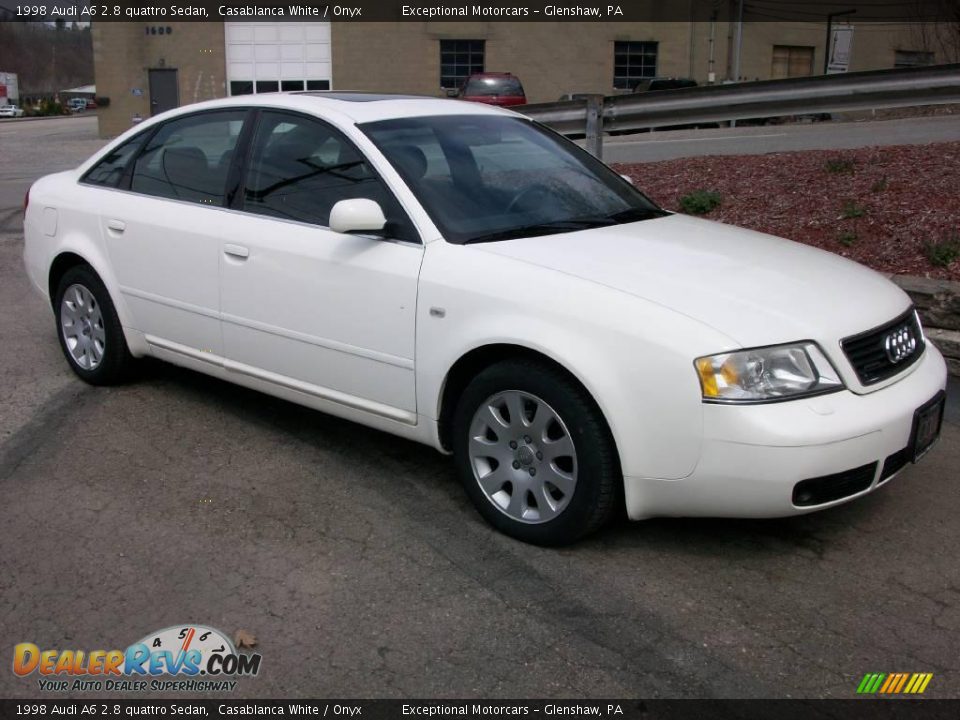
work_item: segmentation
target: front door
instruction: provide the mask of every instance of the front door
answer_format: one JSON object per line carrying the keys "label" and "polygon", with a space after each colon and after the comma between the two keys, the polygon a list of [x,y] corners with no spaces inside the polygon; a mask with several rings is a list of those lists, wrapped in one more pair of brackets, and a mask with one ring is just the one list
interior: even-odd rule
{"label": "front door", "polygon": [[151,111],[151,116],[179,107],[178,71],[174,69],[149,69],[149,87]]}
{"label": "front door", "polygon": [[[423,246],[395,197],[352,142],[332,126],[310,117],[267,110],[260,116],[242,192],[242,213],[232,213],[223,229],[221,294],[224,346],[227,368],[339,404],[410,424],[416,421],[414,360],[417,289]],[[337,200],[366,197],[380,203],[389,222],[384,237],[337,234],[328,228],[330,210]]]}

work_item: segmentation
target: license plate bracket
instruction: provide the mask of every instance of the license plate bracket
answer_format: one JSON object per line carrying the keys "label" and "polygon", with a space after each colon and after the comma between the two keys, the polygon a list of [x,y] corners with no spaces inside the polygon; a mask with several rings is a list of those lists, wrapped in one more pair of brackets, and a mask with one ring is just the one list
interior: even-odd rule
{"label": "license plate bracket", "polygon": [[945,405],[945,394],[942,390],[936,396],[916,410],[914,414],[910,443],[912,462],[916,463],[930,450],[939,438],[941,429]]}

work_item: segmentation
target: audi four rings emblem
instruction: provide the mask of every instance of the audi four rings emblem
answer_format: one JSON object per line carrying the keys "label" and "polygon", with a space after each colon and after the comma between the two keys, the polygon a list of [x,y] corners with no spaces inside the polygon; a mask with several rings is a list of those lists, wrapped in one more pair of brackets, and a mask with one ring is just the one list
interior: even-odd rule
{"label": "audi four rings emblem", "polygon": [[897,364],[912,355],[917,346],[917,341],[912,329],[909,325],[904,325],[887,335],[884,340],[884,346],[887,357],[892,364]]}

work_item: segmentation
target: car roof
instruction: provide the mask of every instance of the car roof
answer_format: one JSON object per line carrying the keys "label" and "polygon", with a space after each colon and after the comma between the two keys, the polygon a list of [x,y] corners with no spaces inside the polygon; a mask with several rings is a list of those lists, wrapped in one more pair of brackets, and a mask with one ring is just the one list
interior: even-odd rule
{"label": "car roof", "polygon": [[179,114],[219,108],[242,107],[266,107],[299,111],[312,114],[316,113],[327,116],[335,116],[342,121],[358,124],[381,120],[425,116],[461,114],[510,115],[514,113],[497,108],[451,99],[424,96],[343,91],[303,91],[288,93],[271,93],[235,96],[184,106],[151,118],[151,124],[156,119],[171,118]]}
{"label": "car roof", "polygon": [[257,107],[297,111],[317,116],[342,125],[359,124],[382,120],[445,115],[493,115],[523,117],[517,113],[490,105],[452,99],[410,95],[392,95],[343,91],[320,92],[306,91],[288,93],[268,93],[252,95],[240,95],[186,105],[154,116],[128,129],[78,167],[77,171],[80,175],[131,137],[154,125],[185,115],[200,112],[221,109]]}

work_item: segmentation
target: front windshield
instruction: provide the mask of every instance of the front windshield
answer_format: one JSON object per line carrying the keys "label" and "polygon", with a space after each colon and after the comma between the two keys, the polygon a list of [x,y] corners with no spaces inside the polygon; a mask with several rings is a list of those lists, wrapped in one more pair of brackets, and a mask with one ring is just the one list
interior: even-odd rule
{"label": "front windshield", "polygon": [[612,170],[580,148],[556,134],[522,118],[491,115],[448,115],[387,120],[359,125],[401,175],[448,241],[464,244],[564,232],[659,217],[665,213]]}

